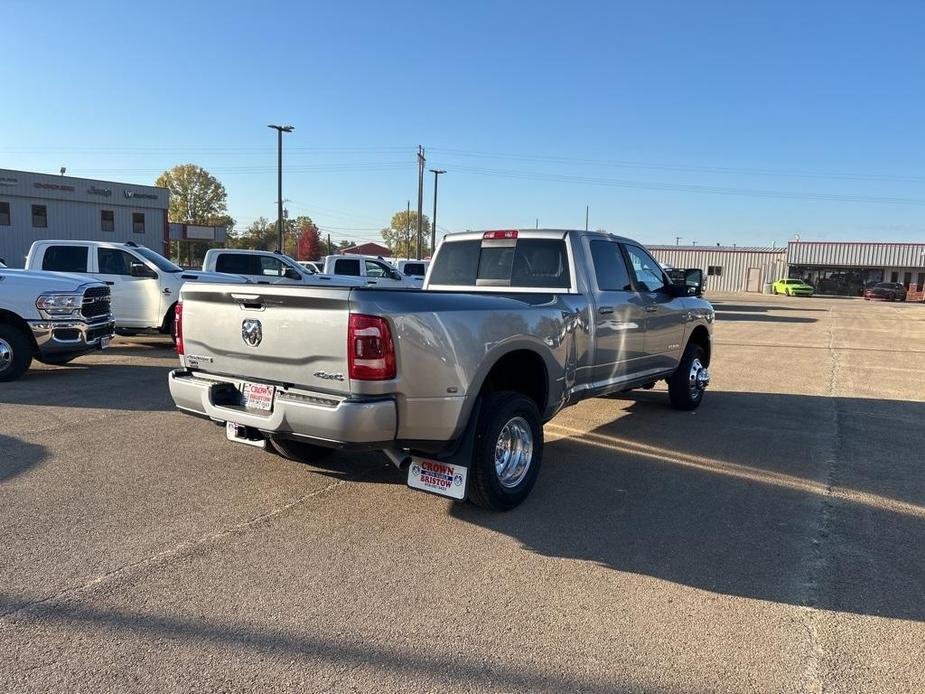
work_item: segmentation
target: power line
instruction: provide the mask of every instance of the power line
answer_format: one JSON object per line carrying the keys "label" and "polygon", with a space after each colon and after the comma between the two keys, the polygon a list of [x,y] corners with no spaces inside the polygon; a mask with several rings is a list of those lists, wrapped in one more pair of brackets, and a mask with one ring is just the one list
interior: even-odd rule
{"label": "power line", "polygon": [[649,190],[769,198],[846,202],[861,202],[891,204],[925,205],[925,199],[828,193],[814,193],[795,191],[766,190],[693,184],[668,183],[619,179],[614,179],[523,171],[467,167],[457,165],[453,170],[479,175],[516,179],[568,183]]}

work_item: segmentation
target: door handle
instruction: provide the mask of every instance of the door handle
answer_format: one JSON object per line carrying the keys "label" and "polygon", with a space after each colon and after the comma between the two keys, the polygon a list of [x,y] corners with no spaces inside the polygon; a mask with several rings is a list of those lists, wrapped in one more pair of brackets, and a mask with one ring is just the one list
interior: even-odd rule
{"label": "door handle", "polygon": [[614,307],[610,306],[601,306],[598,310],[599,314],[605,315],[614,313]]}
{"label": "door handle", "polygon": [[645,311],[648,313],[653,313],[658,311],[658,307],[656,306],[650,305],[645,307]]}

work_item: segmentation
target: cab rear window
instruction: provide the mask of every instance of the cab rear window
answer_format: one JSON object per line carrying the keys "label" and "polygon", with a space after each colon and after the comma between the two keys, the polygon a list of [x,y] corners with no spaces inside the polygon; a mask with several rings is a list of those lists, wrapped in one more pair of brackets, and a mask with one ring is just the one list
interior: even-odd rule
{"label": "cab rear window", "polygon": [[489,286],[527,288],[533,287],[568,289],[571,284],[566,246],[564,239],[518,239],[515,244],[494,244],[475,239],[445,243],[437,255],[431,274],[430,283],[434,285],[459,286]]}

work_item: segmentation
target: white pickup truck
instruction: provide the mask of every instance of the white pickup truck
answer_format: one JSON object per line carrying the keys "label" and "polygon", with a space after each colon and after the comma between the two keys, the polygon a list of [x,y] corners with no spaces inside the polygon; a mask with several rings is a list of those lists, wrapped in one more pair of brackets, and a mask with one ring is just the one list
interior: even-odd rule
{"label": "white pickup truck", "polygon": [[214,248],[207,251],[203,264],[203,271],[218,273],[229,273],[242,276],[255,283],[262,284],[303,284],[313,286],[365,286],[366,282],[362,278],[345,276],[337,277],[317,272],[313,266],[306,266],[284,254],[272,251],[244,249]]}
{"label": "white pickup truck", "polygon": [[182,285],[188,281],[235,283],[247,283],[246,279],[236,276],[185,270],[150,249],[132,242],[110,242],[71,240],[46,240],[33,242],[26,259],[26,269],[83,274],[87,280],[97,280],[110,287],[112,296],[112,310],[118,331],[123,335],[146,330],[156,330],[164,334],[172,334],[175,309]]}
{"label": "white pickup truck", "polygon": [[107,347],[115,329],[110,309],[110,290],[107,285],[77,276],[58,273],[8,269],[0,263],[0,382],[15,380],[26,372],[34,358],[49,364],[64,364],[83,354]]}
{"label": "white pickup truck", "polygon": [[363,280],[362,284],[379,288],[420,288],[423,284],[403,274],[385,260],[378,257],[346,254],[348,255],[326,255],[324,269],[325,274],[341,277],[354,277]]}

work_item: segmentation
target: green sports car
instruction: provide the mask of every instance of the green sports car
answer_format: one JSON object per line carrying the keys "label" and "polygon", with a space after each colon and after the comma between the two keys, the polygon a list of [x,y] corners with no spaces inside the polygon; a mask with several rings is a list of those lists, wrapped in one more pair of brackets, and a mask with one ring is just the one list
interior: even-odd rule
{"label": "green sports car", "polygon": [[812,296],[814,293],[814,288],[810,285],[799,279],[787,278],[789,279],[780,279],[773,284],[772,291],[773,294],[782,294],[790,296]]}

